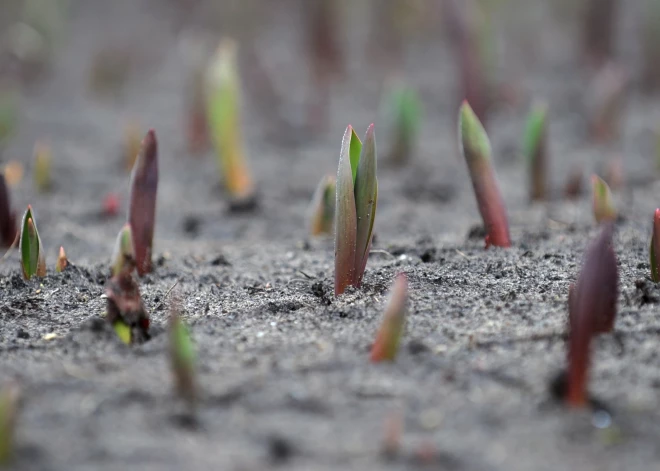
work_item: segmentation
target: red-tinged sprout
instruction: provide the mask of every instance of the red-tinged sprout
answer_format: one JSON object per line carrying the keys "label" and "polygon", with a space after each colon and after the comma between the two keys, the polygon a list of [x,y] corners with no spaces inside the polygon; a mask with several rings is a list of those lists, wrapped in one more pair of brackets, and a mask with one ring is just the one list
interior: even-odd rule
{"label": "red-tinged sprout", "polygon": [[37,228],[31,206],[28,207],[23,217],[20,235],[19,246],[21,257],[21,266],[24,279],[28,280],[35,276],[42,277],[46,275],[46,265],[44,255],[44,251]]}
{"label": "red-tinged sprout", "polygon": [[595,220],[598,224],[604,221],[614,221],[617,217],[617,213],[609,187],[605,181],[596,175],[592,175],[593,210]]}
{"label": "red-tinged sprout", "polygon": [[592,138],[598,141],[610,141],[618,138],[621,133],[620,122],[625,102],[625,97],[628,81],[628,76],[622,67],[613,63],[608,63],[597,72],[588,88],[586,103],[590,131]]}
{"label": "red-tinged sprout", "polygon": [[23,163],[14,160],[6,163],[4,167],[4,176],[6,183],[10,188],[14,187],[20,183],[23,177],[24,173]]}
{"label": "red-tinged sprout", "polygon": [[142,343],[150,338],[149,331],[149,317],[141,298],[139,288],[130,271],[123,270],[109,279],[105,288],[105,293],[107,297],[107,320],[122,338],[125,329],[118,329],[116,325],[128,327],[130,333],[129,338],[131,344]]}
{"label": "red-tinged sprout", "polygon": [[198,63],[193,67],[188,81],[187,90],[187,96],[186,138],[188,151],[194,155],[199,154],[207,150],[210,145],[206,109],[205,78],[206,64],[199,58]]}
{"label": "red-tinged sprout", "polygon": [[4,175],[0,172],[0,246],[5,247],[11,247],[14,243],[18,234],[16,224],[16,218],[15,214],[11,209],[9,190]]}
{"label": "red-tinged sprout", "polygon": [[583,191],[583,179],[582,168],[578,166],[573,166],[568,176],[564,189],[564,194],[566,198],[571,199],[576,199],[580,197]]}
{"label": "red-tinged sprout", "polygon": [[313,92],[310,98],[308,119],[313,129],[318,130],[327,124],[330,99],[330,85],[333,79],[343,73],[343,57],[338,36],[337,5],[333,0],[308,0],[304,3],[307,7],[306,12],[307,45],[311,70]]}
{"label": "red-tinged sprout", "polygon": [[120,202],[119,197],[116,193],[112,192],[107,194],[106,195],[103,200],[103,207],[102,212],[104,216],[110,217],[114,217],[118,215],[120,206]]}
{"label": "red-tinged sprout", "polygon": [[156,136],[154,130],[150,130],[143,141],[141,150],[132,173],[131,179],[130,202],[128,221],[131,227],[134,253],[137,272],[141,276],[152,271],[152,251],[155,221],[155,216],[158,180],[158,156]]}
{"label": "red-tinged sprout", "polygon": [[523,143],[525,156],[528,160],[530,180],[530,198],[532,201],[537,200],[544,200],[547,196],[547,169],[548,165],[547,140],[547,105],[543,104],[538,104],[532,110],[528,116]]}
{"label": "red-tinged sprout", "polygon": [[373,362],[394,361],[398,352],[399,347],[405,324],[405,315],[407,300],[408,285],[406,276],[400,273],[395,279],[387,306],[383,316],[382,322],[371,350],[370,359]]}
{"label": "red-tinged sprout", "polygon": [[651,276],[652,280],[656,283],[660,282],[660,209],[656,209],[654,215],[652,236],[650,246],[650,256]]}
{"label": "red-tinged sprout", "polygon": [[616,258],[612,245],[613,223],[609,222],[604,224],[598,237],[592,241],[587,249],[582,267],[577,282],[569,291],[569,334],[568,357],[568,378],[566,398],[567,404],[572,407],[585,407],[588,402],[588,373],[591,351],[591,341],[595,335],[612,331],[616,316],[616,303],[618,295],[618,274]]}
{"label": "red-tinged sprout", "polygon": [[615,22],[617,17],[618,5],[618,0],[587,0],[585,11],[583,31],[583,48],[584,54],[588,62],[593,66],[598,67],[607,61],[612,57],[615,35]]}
{"label": "red-tinged sprout", "polygon": [[47,191],[51,186],[51,172],[52,154],[49,146],[43,143],[38,142],[35,146],[34,150],[33,175],[36,188],[41,192]]}
{"label": "red-tinged sprout", "polygon": [[487,233],[486,240],[486,248],[490,245],[501,247],[510,247],[509,228],[505,205],[498,186],[494,170],[491,161],[491,148],[489,139],[482,125],[466,100],[461,106],[458,125],[459,133],[459,144],[463,155],[467,163],[479,209]]}
{"label": "red-tinged sprout", "polygon": [[378,187],[376,175],[376,148],[373,124],[368,127],[363,146],[350,124],[346,129],[342,142],[336,186],[335,219],[335,295],[342,294],[349,285],[360,287],[370,250],[377,207]]}
{"label": "red-tinged sprout", "polygon": [[487,123],[487,113],[492,101],[492,91],[489,77],[490,73],[488,62],[492,62],[494,55],[490,49],[493,43],[492,38],[489,38],[489,28],[485,14],[473,0],[444,0],[446,22],[454,43],[455,54],[459,63],[460,75],[460,83],[462,84],[461,97],[470,103],[476,115],[482,123]]}
{"label": "red-tinged sprout", "polygon": [[313,237],[332,233],[334,225],[336,196],[336,180],[334,176],[324,176],[321,180],[314,194],[310,207],[310,233]]}
{"label": "red-tinged sprout", "polygon": [[68,260],[65,252],[62,246],[60,247],[56,266],[56,272],[60,272],[64,271],[68,264]]}
{"label": "red-tinged sprout", "polygon": [[643,82],[646,89],[650,91],[654,91],[660,88],[660,0],[646,0],[646,5],[644,14],[643,39]]}
{"label": "red-tinged sprout", "polygon": [[20,406],[21,389],[17,382],[12,382],[3,386],[0,390],[0,468],[9,464],[13,457],[15,452],[15,431],[17,424]]}

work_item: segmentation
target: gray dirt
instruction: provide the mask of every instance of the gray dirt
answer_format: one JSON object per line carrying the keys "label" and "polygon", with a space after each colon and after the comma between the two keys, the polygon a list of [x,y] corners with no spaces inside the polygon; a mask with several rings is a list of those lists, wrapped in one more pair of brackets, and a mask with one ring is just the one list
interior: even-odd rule
{"label": "gray dirt", "polygon": [[[376,239],[362,287],[336,299],[332,295],[333,249],[331,240],[306,241],[307,204],[321,175],[335,172],[343,127],[351,122],[361,135],[374,120],[382,158],[387,148],[386,130],[379,125],[380,72],[364,61],[362,46],[350,48],[348,78],[334,89],[331,120],[327,133],[314,137],[293,131],[294,146],[268,135],[260,107],[246,92],[245,132],[252,169],[259,184],[260,206],[256,213],[228,213],[211,152],[199,159],[186,154],[182,129],[186,58],[182,44],[194,28],[176,23],[178,12],[172,1],[74,1],[67,43],[47,77],[24,93],[20,130],[2,157],[29,163],[33,140],[47,137],[53,147],[55,188],[49,194],[37,194],[28,175],[11,196],[18,211],[32,203],[48,258],[49,275],[41,280],[23,282],[16,253],[0,265],[0,379],[19,378],[25,392],[15,469],[72,470],[159,469],[288,470],[383,469],[514,470],[651,470],[660,466],[660,372],[658,348],[660,290],[649,281],[648,246],[655,190],[651,129],[659,117],[658,101],[631,91],[623,118],[623,139],[600,147],[588,141],[582,104],[588,82],[578,66],[575,24],[562,22],[540,2],[512,1],[499,17],[502,64],[498,71],[500,80],[516,84],[522,95],[518,105],[498,106],[489,125],[499,180],[508,206],[514,248],[484,250],[482,238],[468,236],[480,222],[465,167],[458,155],[455,134],[456,86],[451,53],[440,32],[430,31],[407,55],[406,76],[421,91],[426,113],[417,157],[404,169],[389,168],[381,157]],[[549,382],[564,366],[568,284],[576,278],[586,243],[596,234],[587,193],[576,203],[559,199],[543,204],[528,204],[524,163],[520,155],[520,136],[529,102],[539,97],[549,100],[551,112],[551,179],[558,193],[573,163],[582,163],[586,176],[616,155],[622,155],[628,186],[616,195],[621,214],[615,241],[621,280],[616,331],[595,341],[590,390],[611,412],[612,426],[599,430],[593,413],[568,411],[549,395]],[[152,340],[140,346],[124,347],[101,319],[109,255],[123,220],[99,217],[103,194],[119,190],[126,211],[127,177],[120,164],[121,131],[127,117],[133,116],[158,132],[161,150],[155,272],[139,281],[152,321]],[[306,100],[306,73],[293,1],[273,7],[267,26],[260,26],[258,45],[294,111]],[[203,391],[197,428],[182,420],[183,405],[172,394],[165,329],[170,297],[179,297],[199,354],[199,378]],[[120,97],[98,101],[85,92],[89,59],[99,45],[112,40],[131,41],[141,59]],[[402,350],[394,364],[372,365],[367,358],[392,280],[401,271],[410,279],[410,308]],[[623,12],[618,54],[632,71],[638,66],[638,2],[630,2]],[[386,421],[399,415],[403,418],[401,452],[389,460],[381,454]],[[64,246],[73,265],[62,274],[53,272],[58,246]],[[359,27],[347,39],[361,45]]]}

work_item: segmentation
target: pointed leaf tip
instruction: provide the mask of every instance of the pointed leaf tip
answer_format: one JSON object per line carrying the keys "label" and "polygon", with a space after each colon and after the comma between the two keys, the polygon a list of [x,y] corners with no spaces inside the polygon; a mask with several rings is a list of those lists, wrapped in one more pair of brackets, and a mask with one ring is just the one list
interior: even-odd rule
{"label": "pointed leaf tip", "polygon": [[592,175],[593,208],[594,218],[599,223],[606,221],[614,221],[617,217],[617,212],[614,204],[612,195],[609,187],[603,179],[596,175]]}
{"label": "pointed leaf tip", "polygon": [[397,355],[405,322],[405,314],[407,299],[408,285],[406,276],[400,273],[395,279],[390,294],[388,303],[383,316],[382,322],[371,350],[370,359],[372,362],[393,361]]}

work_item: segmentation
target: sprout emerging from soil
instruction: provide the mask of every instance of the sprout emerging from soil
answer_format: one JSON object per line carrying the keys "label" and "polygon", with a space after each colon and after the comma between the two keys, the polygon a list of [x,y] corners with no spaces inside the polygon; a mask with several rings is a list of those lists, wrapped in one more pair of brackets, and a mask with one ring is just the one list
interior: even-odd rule
{"label": "sprout emerging from soil", "polygon": [[481,122],[486,123],[487,113],[492,101],[492,84],[491,73],[495,56],[493,48],[494,42],[488,16],[474,0],[444,0],[445,14],[454,44],[455,54],[460,64],[460,82],[462,86],[461,97],[470,103]]}
{"label": "sprout emerging from soil", "polygon": [[311,203],[310,220],[310,235],[317,236],[325,234],[331,234],[334,226],[336,195],[336,180],[334,176],[324,176],[321,180],[315,192]]}
{"label": "sprout emerging from soil", "polygon": [[645,16],[643,32],[643,80],[644,84],[648,90],[657,90],[660,86],[660,1],[656,0],[646,0]]}
{"label": "sprout emerging from soil", "polygon": [[34,184],[39,191],[44,192],[50,188],[51,184],[51,170],[52,154],[49,146],[43,143],[38,142],[35,146],[34,151],[34,163],[33,172]]}
{"label": "sprout emerging from soil", "polygon": [[28,206],[22,220],[19,245],[21,253],[21,265],[24,279],[28,280],[35,276],[42,277],[46,275],[46,267],[43,247],[38,232],[31,206]]}
{"label": "sprout emerging from soil", "polygon": [[149,339],[149,317],[143,304],[138,286],[129,270],[123,270],[108,280],[105,289],[105,293],[107,297],[107,319],[122,340],[128,344],[141,343]]}
{"label": "sprout emerging from soil", "polygon": [[604,221],[614,221],[617,217],[617,212],[615,207],[610,189],[606,182],[596,175],[592,175],[593,208],[594,217],[597,223],[600,223]]}
{"label": "sprout emerging from soil", "polygon": [[502,247],[510,247],[509,228],[505,205],[498,187],[494,170],[491,163],[491,148],[489,139],[481,123],[468,103],[464,101],[459,112],[459,145],[467,163],[479,209],[487,233],[486,240],[486,247],[492,245]]}
{"label": "sprout emerging from soil", "polygon": [[528,117],[524,137],[524,153],[529,165],[530,185],[530,200],[544,200],[547,196],[547,169],[548,165],[547,144],[547,105],[543,103],[534,106]]}
{"label": "sprout emerging from soil", "polygon": [[573,166],[568,176],[564,189],[564,195],[569,199],[576,199],[582,194],[583,190],[583,177],[582,168],[579,166]]}
{"label": "sprout emerging from soil", "polygon": [[404,165],[413,156],[421,122],[422,106],[416,91],[412,88],[401,82],[393,85],[385,98],[385,107],[387,114],[388,127],[391,138],[388,160],[397,165]]}
{"label": "sprout emerging from soil", "polygon": [[135,121],[129,121],[124,128],[123,143],[123,159],[126,171],[130,172],[134,167],[141,149],[142,139],[142,132],[139,124]]}
{"label": "sprout emerging from soil", "polygon": [[195,349],[188,330],[176,309],[172,309],[168,323],[169,337],[169,351],[170,363],[176,392],[187,404],[193,414],[197,400],[196,361]]}
{"label": "sprout emerging from soil", "polygon": [[130,203],[128,222],[131,228],[133,247],[137,272],[141,276],[152,271],[152,251],[155,221],[155,216],[158,180],[158,153],[156,136],[154,130],[150,130],[144,139],[131,176]]}
{"label": "sprout emerging from soil", "polygon": [[378,187],[376,172],[376,148],[374,127],[372,123],[367,130],[363,146],[350,124],[346,130],[343,137],[336,184],[335,225],[335,296],[342,294],[349,285],[360,287],[370,250],[377,205]]}
{"label": "sprout emerging from soil", "polygon": [[20,405],[20,388],[17,383],[12,382],[4,386],[0,391],[0,466],[7,465],[11,460],[14,454],[15,433]]}
{"label": "sprout emerging from soil", "polygon": [[56,272],[60,273],[60,272],[64,271],[68,264],[68,260],[65,252],[63,247],[62,246],[60,247],[56,266]]}
{"label": "sprout emerging from soil", "polygon": [[406,276],[400,273],[396,278],[393,285],[387,307],[383,316],[382,322],[371,350],[370,358],[371,362],[394,361],[398,351],[404,328],[408,286]]}
{"label": "sprout emerging from soil", "polygon": [[587,0],[584,19],[583,42],[583,48],[586,58],[592,65],[599,66],[608,60],[612,55],[615,33],[614,35],[618,0]]}
{"label": "sprout emerging from soil", "polygon": [[131,228],[130,224],[125,224],[119,233],[117,238],[113,252],[111,266],[111,272],[112,276],[116,276],[122,272],[127,272],[131,273],[135,267],[135,261]]}
{"label": "sprout emerging from soil", "polygon": [[609,141],[620,137],[620,120],[625,102],[625,95],[628,79],[627,75],[622,67],[613,63],[609,63],[601,68],[594,77],[592,83],[589,87],[586,104],[590,130],[592,137],[598,141]]}
{"label": "sprout emerging from soil", "polygon": [[186,139],[188,151],[192,154],[198,154],[207,150],[209,143],[208,126],[205,105],[205,64],[202,60],[198,60],[191,72],[187,86],[187,106],[186,129]]}
{"label": "sprout emerging from soil", "polygon": [[619,281],[616,257],[612,246],[613,222],[606,222],[597,238],[591,242],[587,249],[581,271],[575,285],[569,291],[569,319],[568,382],[566,401],[571,407],[584,407],[588,400],[587,384],[591,341],[596,334],[612,331],[615,323]]}
{"label": "sprout emerging from soil", "polygon": [[341,50],[339,37],[337,33],[340,29],[337,20],[337,3],[331,0],[309,0],[305,2],[306,8],[305,14],[306,22],[306,46],[308,53],[313,92],[309,105],[308,118],[313,129],[318,130],[326,124],[328,119],[330,94],[330,85],[332,80],[343,73],[344,61]]}
{"label": "sprout emerging from soil", "polygon": [[9,190],[6,183],[4,175],[0,173],[0,246],[5,247],[11,247],[14,243],[17,235],[16,220],[15,214],[11,209]]}
{"label": "sprout emerging from soil", "polygon": [[241,202],[254,201],[254,189],[243,148],[241,125],[240,100],[240,85],[236,62],[236,45],[234,41],[225,38],[220,44],[207,72],[207,111],[209,128],[216,151],[218,162],[223,174],[225,187],[230,196],[238,205],[242,206]]}
{"label": "sprout emerging from soil", "polygon": [[660,209],[656,209],[654,214],[653,223],[653,229],[650,247],[650,256],[651,276],[652,280],[656,283],[660,282]]}

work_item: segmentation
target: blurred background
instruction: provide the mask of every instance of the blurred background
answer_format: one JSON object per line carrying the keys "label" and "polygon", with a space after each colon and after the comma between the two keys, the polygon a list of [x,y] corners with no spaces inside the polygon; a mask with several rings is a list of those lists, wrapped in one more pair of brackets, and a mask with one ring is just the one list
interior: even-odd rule
{"label": "blurred background", "polygon": [[[341,136],[347,124],[353,124],[361,136],[370,122],[376,122],[383,187],[378,230],[395,234],[414,223],[419,233],[440,234],[466,230],[475,218],[465,220],[465,205],[474,205],[456,143],[456,110],[466,96],[490,132],[506,200],[514,210],[529,205],[521,143],[525,117],[534,103],[545,102],[550,110],[550,201],[560,200],[574,172],[583,172],[586,188],[590,172],[607,173],[630,185],[647,183],[660,169],[658,90],[660,86],[660,8],[656,0],[121,0],[1,0],[0,17],[0,158],[3,166],[20,162],[25,177],[13,183],[17,208],[31,201],[47,222],[72,239],[76,229],[59,225],[52,208],[65,208],[72,224],[86,224],[108,194],[124,194],[127,160],[148,128],[156,128],[161,145],[160,234],[164,238],[182,235],[229,239],[245,236],[284,238],[305,225],[306,206],[321,176],[335,173]],[[204,224],[205,207],[219,215],[225,206],[204,121],[204,74],[222,37],[236,40],[241,89],[243,137],[262,203],[258,222],[241,215],[228,224]],[[395,87],[410,89],[418,102],[415,140],[400,163],[395,156],[396,111],[390,105]],[[52,154],[53,188],[41,193],[30,181],[36,142],[46,142]],[[101,232],[117,233],[100,220]],[[92,242],[80,252],[94,252],[97,246]],[[436,211],[438,218],[427,218],[428,210]],[[124,211],[125,201],[118,199],[119,211]],[[513,215],[513,226],[524,224]]]}

